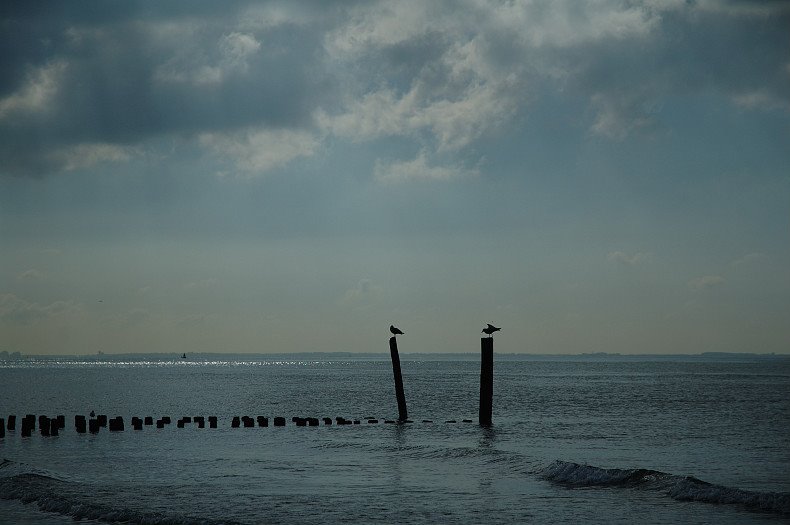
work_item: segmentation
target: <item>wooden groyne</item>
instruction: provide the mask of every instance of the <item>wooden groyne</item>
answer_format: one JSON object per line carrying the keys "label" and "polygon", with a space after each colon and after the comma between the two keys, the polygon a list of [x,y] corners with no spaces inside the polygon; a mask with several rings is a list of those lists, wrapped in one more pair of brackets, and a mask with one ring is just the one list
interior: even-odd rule
{"label": "wooden groyne", "polygon": [[[414,421],[407,419],[401,421],[377,417],[349,418],[338,416],[334,418],[324,417],[294,416],[290,418],[278,416],[271,418],[274,427],[294,426],[299,427],[342,426],[389,424],[399,425],[414,424]],[[97,434],[105,429],[110,432],[123,432],[127,430],[124,418],[120,416],[111,417],[100,415],[88,418],[84,415],[79,414],[74,416],[73,430],[78,434]],[[41,436],[48,437],[60,436],[61,431],[66,430],[65,416],[60,415],[55,417],[27,415],[22,419],[20,437],[30,437],[37,428]],[[231,428],[269,428],[270,418],[266,416],[244,416],[231,416],[226,424]],[[215,429],[219,427],[219,416],[184,416],[176,419],[176,428],[181,429],[191,426],[200,429],[206,428],[205,421],[209,422],[208,428]],[[130,430],[137,432],[143,431],[145,426],[154,426],[158,429],[163,429],[172,424],[173,418],[166,416],[156,419],[151,416],[144,417],[132,416]],[[7,419],[0,417],[0,438],[5,438],[16,433],[15,415],[9,415]],[[472,419],[448,419],[443,421],[447,424],[464,423],[473,423]],[[419,423],[433,425],[435,420],[423,419]]]}

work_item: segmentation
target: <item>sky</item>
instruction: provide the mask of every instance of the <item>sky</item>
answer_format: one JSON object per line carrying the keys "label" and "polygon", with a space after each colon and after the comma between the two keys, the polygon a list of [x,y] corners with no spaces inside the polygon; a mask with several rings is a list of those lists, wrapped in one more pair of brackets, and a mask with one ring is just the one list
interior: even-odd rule
{"label": "sky", "polygon": [[401,327],[400,352],[477,352],[480,332],[487,322],[503,327],[496,337],[495,351],[538,354],[752,352],[790,353],[790,3],[781,1],[579,0],[341,1],[130,1],[3,2],[0,18],[0,350],[30,354],[80,354],[142,352],[387,352],[388,326]]}

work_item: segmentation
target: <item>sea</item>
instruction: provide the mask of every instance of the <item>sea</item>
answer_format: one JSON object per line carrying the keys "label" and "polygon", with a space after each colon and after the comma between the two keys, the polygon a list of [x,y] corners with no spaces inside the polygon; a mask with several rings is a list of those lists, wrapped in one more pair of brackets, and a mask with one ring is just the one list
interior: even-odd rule
{"label": "sea", "polygon": [[[0,439],[0,523],[27,524],[106,523],[174,524],[479,523],[693,523],[740,524],[790,522],[790,357],[745,355],[647,356],[588,355],[572,356],[494,355],[493,425],[479,426],[480,355],[400,355],[409,422],[399,423],[390,354],[311,354],[291,355],[115,355],[0,359],[0,418],[17,415],[16,428]],[[27,414],[66,417],[58,436],[21,436],[21,418]],[[77,433],[73,416],[95,414],[124,418],[125,430]],[[132,429],[131,417],[171,418],[171,424]],[[268,417],[268,427],[232,427],[233,417]],[[333,418],[330,425],[296,426],[297,417]],[[179,428],[179,418],[205,416],[205,429],[190,421]],[[273,417],[285,417],[286,426],[273,427]],[[209,428],[208,416],[217,416],[217,428]],[[338,416],[353,423],[338,426]]]}

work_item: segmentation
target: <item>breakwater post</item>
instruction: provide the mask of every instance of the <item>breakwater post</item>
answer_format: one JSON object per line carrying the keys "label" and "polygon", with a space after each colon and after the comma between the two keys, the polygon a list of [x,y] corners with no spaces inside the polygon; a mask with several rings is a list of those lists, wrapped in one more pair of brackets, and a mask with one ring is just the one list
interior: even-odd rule
{"label": "breakwater post", "polygon": [[0,418],[0,438],[6,437],[5,436],[5,420],[2,418]]}
{"label": "breakwater post", "polygon": [[396,337],[393,335],[389,340],[390,351],[393,369],[397,402],[400,422],[406,421],[408,419],[406,402],[403,387],[402,376]]}
{"label": "breakwater post", "polygon": [[7,427],[8,431],[15,431],[16,427],[16,416],[14,415],[9,415],[8,418]]}
{"label": "breakwater post", "polygon": [[493,377],[493,337],[485,337],[481,339],[481,361],[480,384],[479,419],[479,426],[492,426],[492,420]]}

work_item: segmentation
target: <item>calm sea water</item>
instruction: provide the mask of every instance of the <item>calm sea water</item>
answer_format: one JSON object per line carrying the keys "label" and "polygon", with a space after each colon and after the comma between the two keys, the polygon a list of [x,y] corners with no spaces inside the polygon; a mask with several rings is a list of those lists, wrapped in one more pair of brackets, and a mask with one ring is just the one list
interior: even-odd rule
{"label": "calm sea water", "polygon": [[[305,359],[232,356],[188,359],[42,358],[0,362],[0,417],[17,414],[17,429],[0,440],[0,523],[126,522],[131,523],[431,523],[617,522],[772,523],[790,520],[790,360],[620,359],[495,359],[494,427],[481,428],[462,419],[478,420],[479,361],[473,357],[456,360],[401,357],[411,424],[368,424],[366,418],[397,418],[391,365],[386,354],[381,358]],[[21,417],[26,414],[66,415],[67,424],[58,437],[20,437]],[[127,431],[80,435],[74,431],[74,415],[90,413],[124,416]],[[285,428],[231,428],[232,416],[286,416]],[[295,427],[291,416],[360,418],[360,425]],[[219,416],[219,429],[175,428],[179,416]],[[131,416],[171,416],[173,423],[163,429],[131,430]]]}

